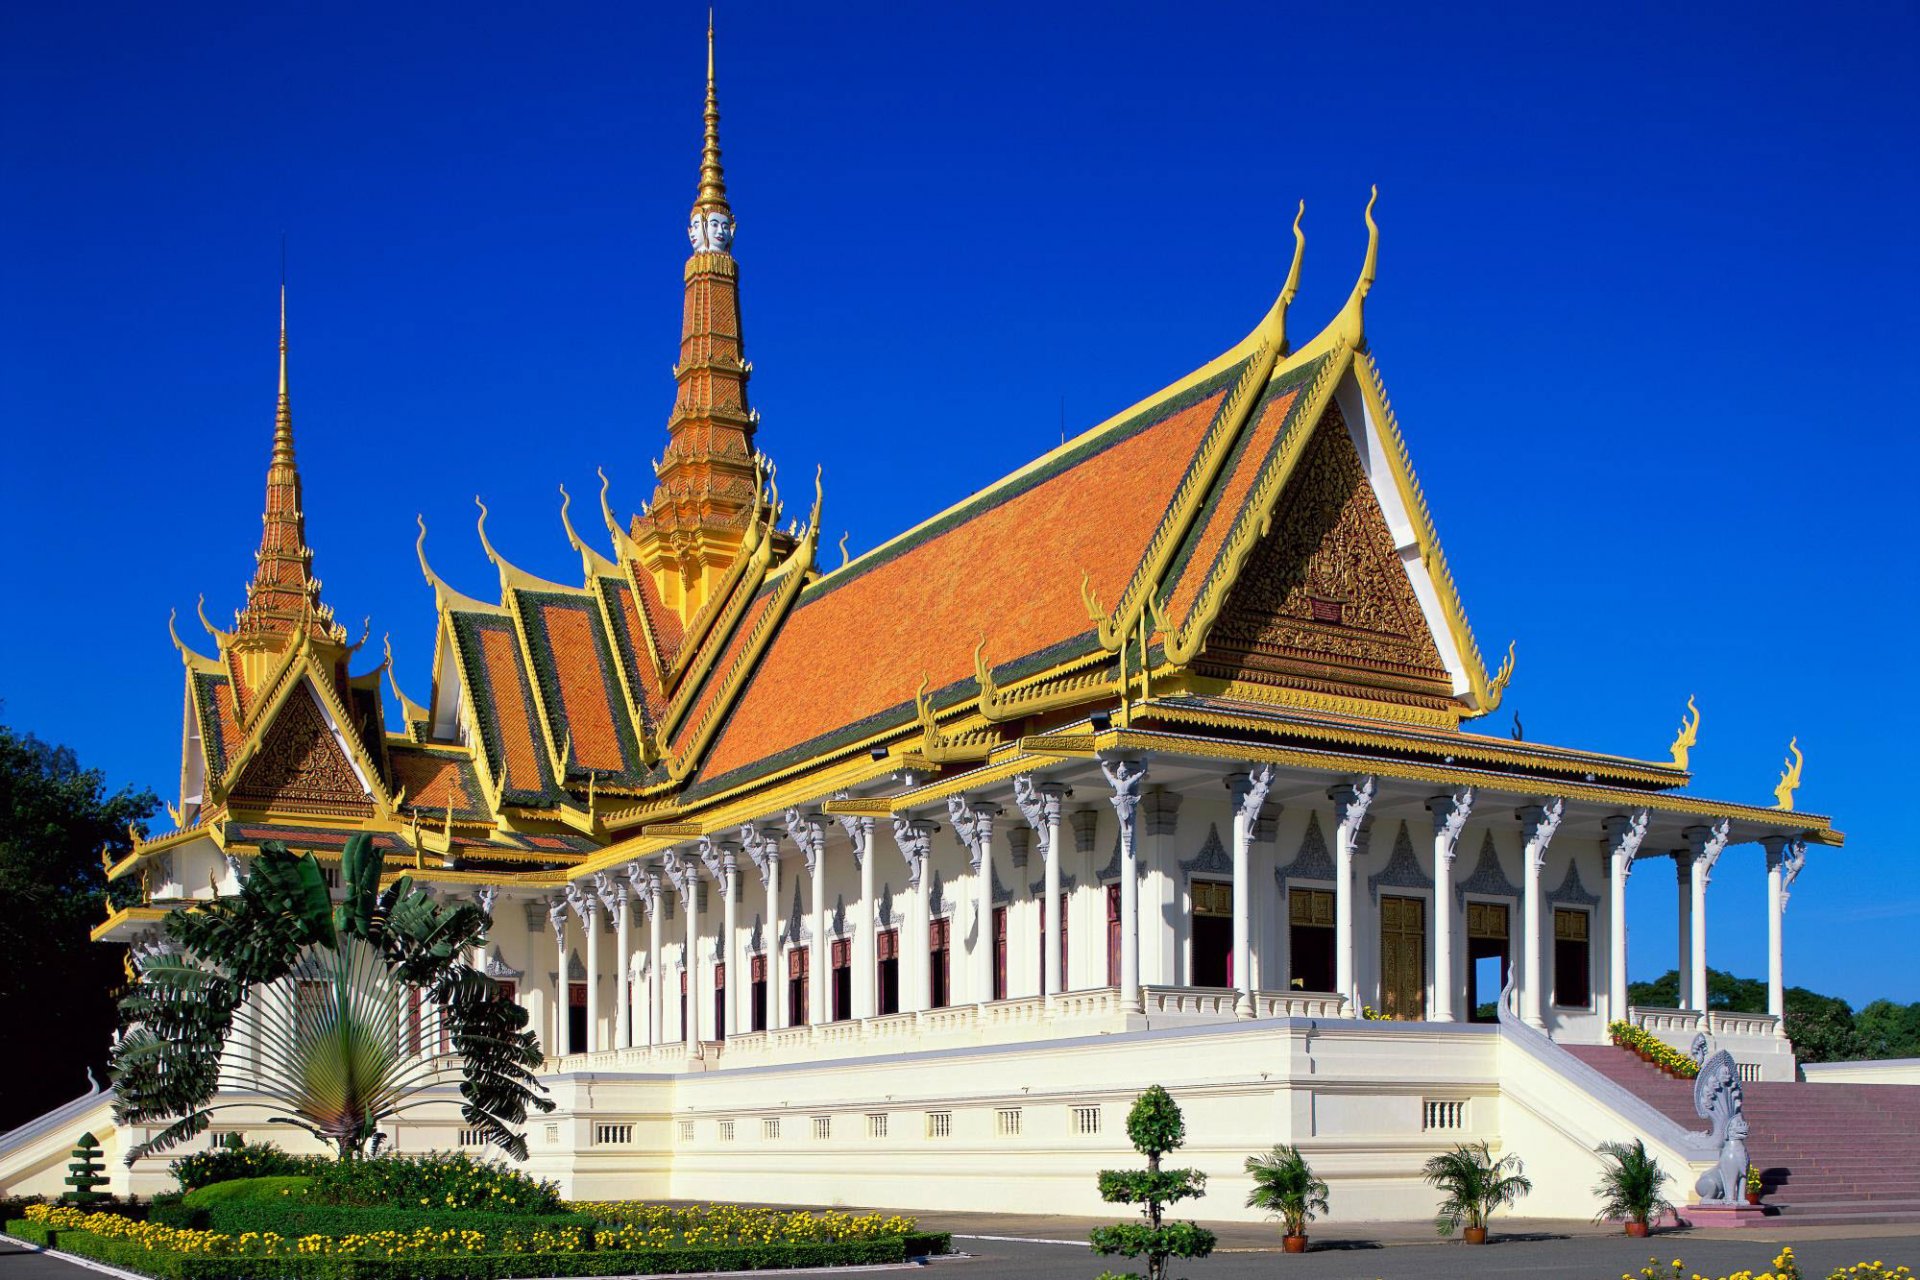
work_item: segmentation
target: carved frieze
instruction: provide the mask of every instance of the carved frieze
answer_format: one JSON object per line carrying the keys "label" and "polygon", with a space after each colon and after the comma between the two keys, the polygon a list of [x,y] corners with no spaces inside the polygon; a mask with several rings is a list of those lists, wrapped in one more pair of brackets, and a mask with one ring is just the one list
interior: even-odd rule
{"label": "carved frieze", "polygon": [[1508,880],[1500,863],[1492,832],[1484,832],[1477,861],[1471,874],[1455,886],[1456,908],[1464,909],[1465,899],[1469,893],[1481,896],[1517,899],[1522,896],[1522,889]]}
{"label": "carved frieze", "polygon": [[1273,529],[1252,551],[1208,640],[1201,666],[1257,681],[1299,684],[1302,678],[1365,686],[1438,703],[1450,698],[1450,679],[1383,513],[1336,406],[1331,406],[1298,460],[1279,503]]}
{"label": "carved frieze", "polygon": [[1369,894],[1377,903],[1381,887],[1409,890],[1432,889],[1433,880],[1420,869],[1406,821],[1401,821],[1388,862],[1381,870],[1368,878]]}
{"label": "carved frieze", "polygon": [[1226,851],[1220,837],[1217,825],[1210,822],[1207,835],[1200,849],[1193,858],[1180,860],[1179,864],[1185,880],[1190,881],[1195,875],[1231,877],[1233,866],[1231,855]]}
{"label": "carved frieze", "polygon": [[305,682],[285,699],[258,751],[233,786],[230,802],[234,807],[364,817],[373,813],[372,802]]}

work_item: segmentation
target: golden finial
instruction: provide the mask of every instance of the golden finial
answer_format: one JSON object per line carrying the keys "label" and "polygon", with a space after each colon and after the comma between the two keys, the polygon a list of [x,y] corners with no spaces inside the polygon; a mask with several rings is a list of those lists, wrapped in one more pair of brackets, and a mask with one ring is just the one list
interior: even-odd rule
{"label": "golden finial", "polygon": [[99,852],[101,864],[103,872],[110,872],[113,862],[110,853],[109,845],[103,844]]}
{"label": "golden finial", "polygon": [[841,558],[840,567],[844,568],[849,562],[848,542],[850,535],[850,531],[844,531],[838,543]]}
{"label": "golden finial", "polygon": [[1797,745],[1797,735],[1790,740],[1789,750],[1791,758],[1785,761],[1779,782],[1774,789],[1777,810],[1790,811],[1794,808],[1793,797],[1801,782],[1804,757]]}
{"label": "golden finial", "polygon": [[1516,642],[1511,641],[1505,658],[1488,685],[1488,701],[1482,713],[1490,713],[1498,708],[1503,698],[1504,692],[1514,674],[1516,655]]}
{"label": "golden finial", "polygon": [[[720,117],[715,84],[713,15],[710,9],[707,39],[707,85],[704,112],[704,135],[699,189],[695,207],[697,213],[721,212],[731,217],[722,168],[718,126]],[[725,247],[716,245],[709,248]]]}
{"label": "golden finial", "polygon": [[1083,604],[1090,620],[1096,624],[1102,624],[1106,620],[1107,612],[1101,605],[1091,581],[1091,571],[1083,571],[1083,580],[1081,590]]}
{"label": "golden finial", "polygon": [[1688,716],[1683,722],[1670,748],[1673,768],[1685,770],[1688,766],[1689,750],[1696,744],[1701,717],[1694,698],[1691,694],[1687,701]]}
{"label": "golden finial", "polygon": [[498,568],[502,562],[492,546],[488,538],[485,527],[489,512],[487,506],[477,494],[474,499],[479,512],[477,519],[477,528],[484,554]]}
{"label": "golden finial", "polygon": [[1377,201],[1378,189],[1376,184],[1372,189],[1365,213],[1369,239],[1361,273],[1337,322],[1339,336],[1348,345],[1356,349],[1363,347],[1365,338],[1364,329],[1363,305],[1376,279],[1379,236],[1378,228],[1373,216],[1374,205]]}

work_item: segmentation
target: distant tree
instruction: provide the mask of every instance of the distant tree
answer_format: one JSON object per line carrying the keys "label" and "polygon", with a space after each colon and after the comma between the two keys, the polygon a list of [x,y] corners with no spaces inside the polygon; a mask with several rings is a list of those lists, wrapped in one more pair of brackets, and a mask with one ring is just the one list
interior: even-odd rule
{"label": "distant tree", "polygon": [[[1167,1280],[1169,1259],[1208,1257],[1217,1241],[1213,1233],[1191,1222],[1165,1222],[1165,1206],[1204,1195],[1206,1174],[1192,1169],[1162,1169],[1161,1157],[1185,1144],[1184,1122],[1180,1109],[1163,1087],[1155,1084],[1142,1093],[1130,1110],[1127,1121],[1128,1134],[1136,1149],[1148,1159],[1146,1170],[1103,1170],[1098,1175],[1099,1192],[1105,1202],[1140,1205],[1144,1221],[1097,1227],[1089,1234],[1094,1253],[1147,1259],[1147,1280]],[[1110,1280],[1117,1274],[1107,1271],[1100,1280]]]}
{"label": "distant tree", "polygon": [[1854,1015],[1854,1023],[1859,1035],[1862,1048],[1868,1056],[1876,1058],[1899,1058],[1920,1057],[1920,1002],[1902,1005],[1881,998],[1869,1003]]}
{"label": "distant tree", "polygon": [[[108,892],[100,852],[116,860],[131,852],[129,823],[140,829],[160,803],[151,791],[125,788],[109,794],[101,771],[81,767],[73,750],[0,726],[0,924],[0,1022],[32,1049],[0,1055],[0,1132],[83,1093],[88,1067],[103,1081],[116,1019],[115,993],[125,981],[122,949],[90,942],[89,931],[105,917]],[[116,892],[130,897],[138,886],[127,884]]]}

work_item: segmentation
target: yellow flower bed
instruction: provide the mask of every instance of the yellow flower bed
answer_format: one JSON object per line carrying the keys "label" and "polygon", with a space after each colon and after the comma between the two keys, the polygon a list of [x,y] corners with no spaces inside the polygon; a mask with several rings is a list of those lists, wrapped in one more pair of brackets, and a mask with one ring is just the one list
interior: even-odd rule
{"label": "yellow flower bed", "polygon": [[1615,1021],[1609,1024],[1609,1035],[1615,1045],[1642,1053],[1656,1065],[1678,1077],[1690,1079],[1698,1076],[1698,1066],[1691,1058],[1642,1028],[1623,1021]]}
{"label": "yellow flower bed", "polygon": [[718,1204],[676,1207],[640,1202],[576,1202],[570,1208],[593,1215],[605,1225],[597,1234],[604,1247],[622,1249],[664,1248],[685,1245],[732,1245],[854,1241],[896,1237],[914,1232],[917,1222],[911,1217],[874,1213],[857,1216],[837,1211],[817,1213]]}
{"label": "yellow flower bed", "polygon": [[[1888,1268],[1883,1261],[1865,1261],[1831,1271],[1826,1280],[1914,1280],[1914,1273],[1906,1264]],[[1770,1269],[1759,1272],[1743,1268],[1717,1280],[1805,1280],[1791,1247],[1785,1247],[1772,1261]],[[1698,1272],[1689,1272],[1680,1259],[1673,1259],[1667,1267],[1661,1267],[1656,1258],[1650,1258],[1648,1264],[1636,1273],[1623,1273],[1622,1280],[1714,1280]]]}
{"label": "yellow flower bed", "polygon": [[[141,1245],[148,1250],[204,1256],[346,1256],[390,1259],[418,1255],[571,1253],[589,1248],[585,1231],[574,1227],[498,1233],[448,1228],[418,1228],[411,1231],[380,1230],[341,1236],[311,1235],[289,1238],[270,1231],[236,1234],[161,1226],[116,1215],[41,1204],[26,1207],[25,1218],[58,1230],[77,1230]],[[671,1207],[641,1202],[585,1202],[570,1206],[607,1224],[596,1232],[592,1247],[601,1250],[631,1250],[871,1240],[899,1237],[915,1231],[916,1219],[898,1215],[791,1211],[724,1205]]]}

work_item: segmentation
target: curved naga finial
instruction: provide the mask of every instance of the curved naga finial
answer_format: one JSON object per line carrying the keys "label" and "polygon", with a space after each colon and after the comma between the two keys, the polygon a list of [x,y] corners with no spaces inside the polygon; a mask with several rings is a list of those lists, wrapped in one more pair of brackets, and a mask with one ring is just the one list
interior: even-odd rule
{"label": "curved naga finial", "polygon": [[1286,314],[1297,295],[1303,262],[1305,241],[1302,225],[1304,214],[1304,198],[1299,203],[1292,230],[1295,240],[1295,248],[1288,274],[1279,299],[1279,330],[1276,348],[1281,355],[1287,354],[1290,349],[1285,330]]}
{"label": "curved naga finial", "polygon": [[1357,350],[1365,345],[1363,307],[1376,278],[1379,237],[1378,228],[1373,216],[1374,205],[1377,201],[1378,189],[1376,184],[1372,189],[1365,213],[1365,220],[1368,230],[1368,244],[1361,272],[1337,322],[1340,339]]}
{"label": "curved naga finial", "polygon": [[489,513],[487,506],[477,494],[473,499],[480,513],[477,519],[477,530],[483,550],[490,562],[498,569],[503,567],[503,561],[493,547],[488,537],[485,526]]}
{"label": "curved naga finial", "polygon": [[841,558],[839,567],[844,568],[850,561],[847,543],[850,537],[850,531],[844,531],[838,545]]}
{"label": "curved naga finial", "polygon": [[1670,747],[1673,768],[1687,770],[1690,749],[1696,744],[1701,717],[1694,696],[1690,695],[1687,701],[1688,716],[1684,718],[1676,737]]}
{"label": "curved naga finial", "polygon": [[219,645],[224,646],[230,637],[227,633],[223,632],[211,623],[204,610],[204,593],[198,597],[196,608],[199,620],[204,629]]}
{"label": "curved naga finial", "polygon": [[622,537],[622,532],[610,505],[609,498],[610,481],[604,468],[596,468],[596,472],[601,482],[599,500],[604,522],[618,547]]}
{"label": "curved naga finial", "polygon": [[1793,797],[1800,785],[1804,758],[1797,745],[1797,735],[1790,740],[1789,749],[1792,757],[1784,762],[1784,767],[1774,791],[1777,809],[1790,812],[1794,807]]}
{"label": "curved naga finial", "polygon": [[1487,689],[1487,703],[1482,709],[1483,713],[1490,713],[1500,706],[1505,691],[1514,673],[1516,658],[1516,642],[1511,641],[1505,658],[1489,683]]}

